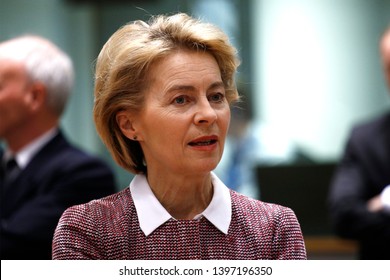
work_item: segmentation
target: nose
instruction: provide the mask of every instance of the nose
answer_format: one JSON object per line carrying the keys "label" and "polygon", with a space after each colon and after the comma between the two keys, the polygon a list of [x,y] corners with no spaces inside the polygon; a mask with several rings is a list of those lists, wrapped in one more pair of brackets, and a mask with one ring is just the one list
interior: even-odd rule
{"label": "nose", "polygon": [[194,121],[196,125],[206,124],[210,124],[214,123],[217,119],[217,114],[215,110],[212,106],[207,98],[204,100],[199,101],[196,108],[196,112],[194,117]]}

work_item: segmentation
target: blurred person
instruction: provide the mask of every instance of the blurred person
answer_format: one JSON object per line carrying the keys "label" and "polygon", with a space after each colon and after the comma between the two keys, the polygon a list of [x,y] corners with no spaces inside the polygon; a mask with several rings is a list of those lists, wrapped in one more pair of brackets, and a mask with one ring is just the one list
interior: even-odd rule
{"label": "blurred person", "polygon": [[277,205],[260,202],[228,189],[212,171],[221,159],[230,119],[230,106],[238,97],[234,77],[239,63],[235,49],[221,30],[213,25],[202,22],[185,14],[180,13],[171,16],[159,15],[151,18],[149,22],[134,21],[117,30],[106,43],[98,56],[96,68],[94,117],[98,132],[118,164],[130,172],[136,174],[128,187],[114,195],[66,210],[57,227],[53,242],[53,259],[306,259],[306,253],[300,226],[296,217],[291,209]]}
{"label": "blurred person", "polygon": [[[330,212],[337,233],[342,237],[358,240],[359,246],[359,259],[390,259],[390,111],[377,118],[356,126],[352,130],[345,149],[344,155],[335,174],[331,187],[329,196]],[[390,90],[390,27],[383,35],[380,42],[380,50],[385,76]]]}
{"label": "blurred person", "polygon": [[73,67],[70,58],[52,43],[46,39],[31,35],[25,35],[0,43],[0,137],[5,143],[5,148],[0,150],[0,187],[1,195],[0,206],[1,228],[1,259],[51,259],[51,248],[54,231],[60,217],[66,208],[114,193],[116,189],[112,172],[102,161],[87,154],[69,143],[59,127],[59,121],[73,86]]}

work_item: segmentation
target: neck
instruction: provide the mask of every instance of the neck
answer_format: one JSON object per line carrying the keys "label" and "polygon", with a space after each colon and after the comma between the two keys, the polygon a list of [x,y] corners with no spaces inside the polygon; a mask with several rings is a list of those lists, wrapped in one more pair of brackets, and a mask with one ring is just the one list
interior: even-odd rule
{"label": "neck", "polygon": [[211,174],[207,173],[202,176],[195,176],[191,177],[187,176],[175,176],[171,178],[154,176],[148,172],[148,181],[151,188],[157,198],[166,210],[176,219],[193,219],[195,215],[199,214],[205,210],[211,201],[213,194],[213,189],[211,181]]}
{"label": "neck", "polygon": [[7,138],[6,141],[10,150],[16,153],[18,152],[38,138],[47,132],[51,129],[55,127],[55,125],[52,126],[51,126],[36,128],[32,127],[22,135],[15,135]]}

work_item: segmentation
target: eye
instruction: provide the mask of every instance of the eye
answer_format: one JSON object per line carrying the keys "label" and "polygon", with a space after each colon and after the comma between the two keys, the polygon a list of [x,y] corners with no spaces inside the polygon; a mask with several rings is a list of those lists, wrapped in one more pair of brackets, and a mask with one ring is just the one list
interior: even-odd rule
{"label": "eye", "polygon": [[180,104],[178,105],[185,104],[188,100],[189,99],[185,96],[179,96],[175,98],[174,101],[175,104]]}
{"label": "eye", "polygon": [[225,97],[224,94],[220,93],[214,93],[210,95],[209,96],[209,101],[214,102],[221,102],[223,101]]}

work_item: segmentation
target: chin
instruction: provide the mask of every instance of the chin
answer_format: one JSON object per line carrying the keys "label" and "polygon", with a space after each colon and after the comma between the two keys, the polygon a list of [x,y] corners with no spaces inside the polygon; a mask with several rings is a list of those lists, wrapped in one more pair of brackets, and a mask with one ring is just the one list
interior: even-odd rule
{"label": "chin", "polygon": [[[219,162],[207,162],[209,163],[204,163],[198,166],[198,168],[196,168],[196,170],[199,170],[199,172],[204,172],[204,173],[213,171],[217,167],[218,163]],[[194,172],[195,170],[195,168],[194,167]]]}

